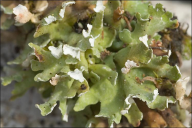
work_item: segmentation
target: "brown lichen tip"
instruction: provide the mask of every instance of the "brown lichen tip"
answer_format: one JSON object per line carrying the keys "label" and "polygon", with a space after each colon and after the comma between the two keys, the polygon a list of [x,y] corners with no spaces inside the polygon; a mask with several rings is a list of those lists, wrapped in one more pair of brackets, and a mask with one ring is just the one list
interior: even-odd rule
{"label": "brown lichen tip", "polygon": [[135,77],[136,82],[140,84],[144,82],[144,81],[139,78],[140,77]]}
{"label": "brown lichen tip", "polygon": [[110,55],[110,51],[107,51],[106,49],[100,53],[102,54],[100,55],[102,60],[103,60],[108,56]]}
{"label": "brown lichen tip", "polygon": [[113,19],[116,23],[118,21],[122,18],[122,14],[123,15],[125,11],[123,10],[119,7],[113,12]]}
{"label": "brown lichen tip", "polygon": [[178,28],[179,26],[179,22],[177,20],[176,24],[173,25],[175,25],[174,28]]}
{"label": "brown lichen tip", "polygon": [[44,60],[44,58],[41,54],[41,53],[36,50],[35,51],[35,56],[38,58],[39,62],[43,62]]}
{"label": "brown lichen tip", "polygon": [[150,81],[154,83],[156,85],[157,85],[156,78],[149,76],[147,76],[143,78],[142,81]]}
{"label": "brown lichen tip", "polygon": [[52,77],[50,81],[49,81],[51,85],[55,86],[56,85],[58,84],[60,77],[60,76],[56,74],[54,77]]}
{"label": "brown lichen tip", "polygon": [[168,52],[166,52],[163,50],[162,43],[163,42],[159,41],[152,40],[152,44],[150,45],[151,49],[152,47],[153,53],[154,54],[157,56],[169,55],[168,54]]}

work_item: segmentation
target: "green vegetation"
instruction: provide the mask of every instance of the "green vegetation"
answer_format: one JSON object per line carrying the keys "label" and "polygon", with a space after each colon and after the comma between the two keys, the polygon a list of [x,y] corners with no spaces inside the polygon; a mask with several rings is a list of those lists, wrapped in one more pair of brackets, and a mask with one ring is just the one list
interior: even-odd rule
{"label": "green vegetation", "polygon": [[[2,29],[7,29],[14,24],[19,28],[28,32],[23,50],[19,56],[7,64],[15,64],[14,69],[8,68],[4,68],[6,72],[12,72],[13,75],[1,78],[3,86],[9,85],[12,81],[17,81],[13,92],[12,100],[24,94],[29,88],[34,87],[38,88],[43,97],[47,99],[45,103],[35,105],[41,111],[42,117],[51,113],[56,105],[58,104],[64,121],[68,121],[68,115],[73,117],[77,121],[73,121],[75,126],[88,126],[101,127],[102,120],[108,120],[106,125],[111,126],[120,123],[122,117],[126,117],[130,126],[138,127],[143,119],[146,121],[146,114],[148,110],[152,111],[162,118],[159,113],[166,110],[170,105],[181,104],[185,98],[185,102],[191,102],[189,97],[184,96],[177,88],[184,88],[181,78],[181,74],[177,63],[171,63],[180,57],[170,59],[171,53],[175,53],[175,49],[170,49],[171,41],[174,37],[169,37],[170,41],[166,46],[163,40],[167,30],[167,37],[173,31],[177,29],[184,32],[179,25],[177,19],[173,19],[172,13],[165,11],[161,3],[154,6],[149,2],[133,1],[112,1],[104,2],[100,1],[84,2],[73,1],[60,3],[54,9],[40,2],[28,2],[26,6],[20,5],[11,9],[1,6],[2,11],[9,17],[1,26]],[[182,42],[179,42],[183,49],[181,53],[185,58],[190,59],[191,46],[190,48],[191,41],[188,35],[184,33]],[[174,126],[165,119],[164,125],[157,121],[155,125],[147,120],[148,126]],[[141,102],[146,104],[146,109],[141,109]],[[180,105],[181,109],[186,109],[187,106]],[[37,11],[44,7],[47,8],[42,11]],[[178,121],[175,117],[174,122]],[[15,18],[12,17],[15,13]],[[179,121],[177,123],[181,125]]]}

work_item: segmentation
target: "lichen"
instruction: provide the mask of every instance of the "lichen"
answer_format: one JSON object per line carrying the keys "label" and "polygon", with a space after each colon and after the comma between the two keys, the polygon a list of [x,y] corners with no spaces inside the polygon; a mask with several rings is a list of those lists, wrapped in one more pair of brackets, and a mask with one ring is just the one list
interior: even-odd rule
{"label": "lichen", "polygon": [[[173,16],[171,12],[165,11],[162,5],[158,4],[154,7],[149,2],[135,1],[110,1],[106,2],[100,1],[91,1],[84,5],[79,5],[84,8],[78,8],[75,2],[64,2],[56,7],[46,15],[38,22],[32,22],[31,17],[35,15],[28,11],[36,12],[31,6],[26,6],[19,5],[12,10],[16,17],[16,21],[22,23],[21,27],[26,27],[25,25],[34,23],[33,27],[34,31],[28,31],[30,34],[26,36],[26,44],[21,55],[7,64],[17,64],[17,66],[12,76],[5,77],[1,78],[3,86],[10,84],[13,80],[17,81],[16,87],[13,93],[13,98],[20,96],[26,92],[30,87],[34,86],[42,90],[49,90],[48,100],[45,103],[36,105],[43,116],[50,114],[58,103],[64,121],[68,121],[68,116],[72,114],[82,121],[84,126],[97,126],[99,121],[103,118],[108,119],[108,126],[113,126],[114,123],[119,124],[123,115],[130,123],[135,127],[139,126],[143,117],[145,120],[147,113],[143,112],[139,103],[142,102],[147,106],[147,110],[162,119],[163,125],[167,125],[157,112],[152,111],[151,109],[162,111],[169,107],[169,104],[180,103],[181,107],[189,110],[188,105],[182,105],[188,103],[190,97],[185,97],[185,80],[181,80],[181,73],[177,65],[169,65],[169,58],[173,52],[169,49],[165,49],[170,52],[162,52],[162,49],[154,51],[153,47],[163,48],[163,43],[161,37],[158,33],[166,29],[174,29],[178,27],[178,20],[172,20]],[[49,9],[48,3],[42,3],[42,10],[36,6],[36,11],[43,12]],[[162,95],[163,88],[172,91],[169,95]],[[0,6],[6,14],[10,14],[6,7]],[[188,42],[184,46],[184,52],[192,50],[187,48]],[[85,15],[83,20],[78,17],[82,13]],[[166,79],[170,84],[164,83]],[[27,68],[26,72],[21,69]],[[146,120],[149,124],[151,120]],[[84,119],[83,115],[88,117]],[[89,109],[92,107],[96,109]]]}

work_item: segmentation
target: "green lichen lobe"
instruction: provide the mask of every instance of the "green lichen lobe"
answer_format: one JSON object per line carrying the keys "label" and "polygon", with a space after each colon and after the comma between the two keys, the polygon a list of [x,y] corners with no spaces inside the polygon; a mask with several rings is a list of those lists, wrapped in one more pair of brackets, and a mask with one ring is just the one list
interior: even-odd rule
{"label": "green lichen lobe", "polygon": [[[78,19],[77,13],[78,9],[75,4],[67,5],[68,2],[64,2],[65,7],[58,6],[55,10],[51,11],[46,17],[53,16],[55,19],[49,23],[43,18],[34,32],[27,37],[27,44],[21,55],[15,60],[8,63],[19,65],[15,75],[1,78],[3,86],[9,85],[12,81],[17,81],[13,94],[13,98],[23,95],[30,87],[38,87],[41,94],[47,98],[46,102],[42,104],[36,104],[36,106],[41,112],[42,116],[46,116],[52,112],[55,106],[59,103],[59,108],[61,112],[63,120],[68,121],[68,114],[72,113],[77,116],[79,120],[86,120],[89,126],[96,125],[98,120],[103,117],[108,119],[108,124],[111,125],[114,123],[119,124],[122,116],[125,116],[131,124],[135,127],[139,126],[140,122],[143,118],[143,114],[138,107],[134,99],[136,98],[147,104],[148,108],[152,109],[163,110],[168,108],[168,103],[174,103],[178,101],[175,98],[173,89],[171,95],[161,95],[162,86],[167,89],[173,88],[176,82],[180,79],[181,74],[177,65],[173,66],[169,65],[169,55],[159,56],[155,55],[150,42],[157,39],[157,33],[165,29],[171,29],[177,27],[178,20],[172,20],[173,16],[172,13],[165,11],[162,5],[158,3],[154,8],[149,2],[133,1],[111,1],[104,4],[100,1],[96,2],[88,2],[89,4],[97,7],[92,8],[86,7],[83,11],[84,19]],[[81,118],[81,110],[85,115],[89,115],[88,119]],[[61,17],[60,13],[61,9],[65,9],[64,17]],[[93,115],[87,110],[95,105],[99,109],[90,109]],[[1,6],[5,13],[10,11]],[[188,52],[192,48],[185,48],[184,51]],[[21,71],[23,67],[27,67],[27,71]],[[169,84],[163,82],[166,78]],[[120,8],[123,13],[118,12],[118,9]]]}

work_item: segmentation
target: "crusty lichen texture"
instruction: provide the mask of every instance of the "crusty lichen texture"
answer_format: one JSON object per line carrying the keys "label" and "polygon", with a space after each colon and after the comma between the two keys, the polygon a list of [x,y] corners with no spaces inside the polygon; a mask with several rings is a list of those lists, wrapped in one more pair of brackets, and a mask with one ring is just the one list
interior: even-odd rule
{"label": "crusty lichen texture", "polygon": [[[64,121],[68,121],[68,116],[74,117],[74,125],[79,126],[93,126],[91,127],[113,126],[119,124],[122,118],[126,117],[130,126],[139,127],[142,120],[146,121],[149,126],[158,127],[175,126],[175,122],[179,126],[184,126],[175,118],[171,118],[174,123],[166,122],[170,121],[162,115],[161,111],[165,113],[169,106],[179,105],[180,109],[186,109],[190,111],[191,98],[185,94],[186,84],[190,78],[181,79],[181,74],[177,63],[170,64],[170,58],[172,50],[162,42],[163,31],[176,30],[179,26],[179,22],[174,18],[172,13],[165,11],[162,5],[158,4],[154,6],[149,2],[137,1],[96,1],[67,1],[61,2],[53,9],[53,5],[49,8],[48,2],[42,1],[25,3],[14,7],[12,12],[4,7],[0,6],[7,15],[14,14],[12,20],[8,26],[4,26],[4,29],[15,23],[17,27],[24,27],[28,32],[24,49],[19,56],[7,64],[16,64],[15,68],[5,68],[5,71],[12,72],[12,76],[2,78],[2,84],[6,86],[13,81],[17,81],[13,90],[11,99],[14,99],[24,94],[30,87],[36,87],[46,100],[44,104],[36,104],[43,117],[51,113],[57,104],[58,105]],[[189,44],[190,40],[186,41],[182,46],[187,55],[191,49]],[[102,120],[107,120],[107,123],[101,124]],[[158,120],[153,123],[154,119]]]}

